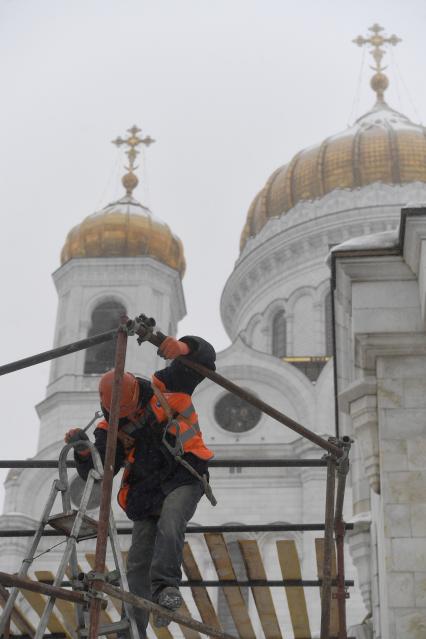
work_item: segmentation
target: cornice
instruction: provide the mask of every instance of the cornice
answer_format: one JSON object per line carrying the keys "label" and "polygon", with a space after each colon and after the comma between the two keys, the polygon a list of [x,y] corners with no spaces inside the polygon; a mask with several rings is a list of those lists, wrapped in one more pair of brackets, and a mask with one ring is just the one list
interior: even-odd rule
{"label": "cornice", "polygon": [[355,362],[358,367],[366,371],[375,371],[377,358],[381,357],[410,356],[426,355],[426,336],[424,333],[402,332],[394,333],[358,334],[355,338]]}
{"label": "cornice", "polygon": [[181,280],[178,272],[171,268],[149,257],[142,257],[134,258],[74,258],[63,265],[52,274],[57,290],[66,291],[73,285],[80,284],[103,285],[114,277],[114,284],[138,284],[145,281],[149,282],[154,274],[160,276],[174,285]]}
{"label": "cornice", "polygon": [[299,202],[296,206],[289,211],[275,218],[270,218],[263,228],[253,237],[249,238],[235,265],[237,265],[242,261],[254,250],[278,233],[285,231],[297,225],[313,220],[336,214],[343,215],[353,210],[372,209],[377,208],[381,209],[390,207],[398,210],[405,206],[410,201],[424,201],[426,194],[426,184],[422,182],[413,182],[405,185],[392,185],[380,183],[376,183],[356,189],[337,189],[317,200]]}
{"label": "cornice", "polygon": [[139,287],[145,285],[153,289],[161,283],[174,297],[172,304],[175,309],[174,313],[179,322],[186,314],[186,307],[181,278],[177,271],[149,257],[121,257],[113,258],[75,258],[69,261],[55,271],[52,275],[58,294],[63,295],[76,287],[98,286],[99,287],[112,288],[135,286]]}
{"label": "cornice", "polygon": [[386,230],[390,224],[388,212],[381,209],[363,218],[358,211],[353,211],[351,216],[343,220],[334,218],[325,218],[291,228],[285,233],[281,232],[262,244],[244,260],[238,263],[226,284],[221,299],[221,313],[223,323],[231,339],[235,339],[237,333],[245,328],[253,313],[254,299],[269,289],[280,287],[284,278],[288,280],[306,270],[323,269],[326,278],[328,270],[324,262],[331,246],[351,237]]}

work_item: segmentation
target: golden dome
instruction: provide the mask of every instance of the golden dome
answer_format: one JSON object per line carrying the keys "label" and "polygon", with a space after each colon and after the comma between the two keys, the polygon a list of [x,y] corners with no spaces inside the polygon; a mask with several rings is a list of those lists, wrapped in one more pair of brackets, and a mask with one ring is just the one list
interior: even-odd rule
{"label": "golden dome", "polygon": [[100,257],[136,257],[143,256],[150,257],[176,270],[183,276],[186,267],[182,242],[171,231],[169,226],[153,215],[150,210],[142,205],[130,195],[126,195],[122,199],[87,217],[68,233],[61,255],[61,265],[73,258]]}
{"label": "golden dome", "polygon": [[[357,120],[355,124],[343,132],[326,139],[320,144],[301,151],[286,165],[276,170],[267,181],[264,187],[256,197],[249,209],[240,244],[241,251],[249,238],[255,236],[270,218],[279,217],[291,209],[299,202],[316,200],[337,189],[354,190],[376,182],[394,185],[418,181],[426,183],[426,130],[423,126],[414,124],[405,116],[393,110],[383,101],[378,101],[372,110]],[[380,78],[374,78],[378,83]]]}

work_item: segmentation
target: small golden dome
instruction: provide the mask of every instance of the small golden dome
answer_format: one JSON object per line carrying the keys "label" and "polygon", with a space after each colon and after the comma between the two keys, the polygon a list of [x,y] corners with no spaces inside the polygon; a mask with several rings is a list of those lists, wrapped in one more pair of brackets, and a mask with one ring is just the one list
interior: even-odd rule
{"label": "small golden dome", "polygon": [[61,265],[73,258],[108,257],[136,257],[143,256],[150,257],[176,270],[183,276],[185,271],[185,260],[182,242],[171,231],[169,226],[153,215],[150,210],[142,205],[131,196],[127,195],[122,199],[87,217],[68,233],[61,255]]}
{"label": "small golden dome", "polygon": [[[267,181],[264,187],[252,202],[241,237],[240,248],[243,249],[248,239],[256,235],[270,218],[279,217],[291,209],[299,202],[316,200],[337,189],[353,190],[377,182],[395,185],[418,181],[426,183],[426,128],[413,123],[405,116],[393,110],[384,102],[378,101],[374,108],[356,121],[354,125],[343,132],[326,139],[320,144],[301,151],[286,165],[276,170]],[[387,79],[376,74],[373,79],[377,85],[376,89],[385,90]]]}

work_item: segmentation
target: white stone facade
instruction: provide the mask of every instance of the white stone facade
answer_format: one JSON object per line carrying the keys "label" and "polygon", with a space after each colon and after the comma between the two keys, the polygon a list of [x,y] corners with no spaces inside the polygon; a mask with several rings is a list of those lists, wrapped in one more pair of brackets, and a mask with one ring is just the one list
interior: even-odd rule
{"label": "white stone facade", "polygon": [[426,323],[424,302],[426,274],[426,209],[419,208],[402,211],[400,228],[393,245],[383,244],[379,235],[369,247],[364,240],[335,248],[336,302],[338,358],[343,364],[339,372],[339,388],[340,406],[349,418],[344,419],[348,434],[353,434],[359,442],[361,453],[355,464],[359,466],[358,477],[367,476],[370,486],[370,508],[364,500],[364,514],[359,510],[357,527],[350,539],[365,598],[370,600],[374,637],[386,639],[419,639],[426,636],[426,481],[425,464],[426,442]]}

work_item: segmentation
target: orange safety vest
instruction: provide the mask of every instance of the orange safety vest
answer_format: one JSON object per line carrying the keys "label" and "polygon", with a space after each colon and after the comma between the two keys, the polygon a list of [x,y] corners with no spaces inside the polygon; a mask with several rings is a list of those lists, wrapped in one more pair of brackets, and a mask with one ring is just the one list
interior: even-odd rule
{"label": "orange safety vest", "polygon": [[[198,416],[193,406],[191,396],[185,393],[167,391],[164,384],[153,375],[152,380],[154,395],[149,401],[149,405],[157,421],[161,424],[165,422],[169,423],[167,430],[173,435],[178,436],[184,453],[191,453],[206,461],[212,458],[215,454],[204,444],[198,421]],[[120,488],[117,497],[119,505],[125,510],[130,486],[128,481],[135,458],[135,447],[128,449],[126,440],[129,436],[119,431],[118,437],[122,442],[126,451],[125,467]],[[107,430],[108,424],[107,420],[102,420],[96,427]],[[160,389],[160,395],[167,405],[163,406],[160,397],[155,396],[156,389]],[[144,410],[140,410],[139,415],[143,414]]]}

